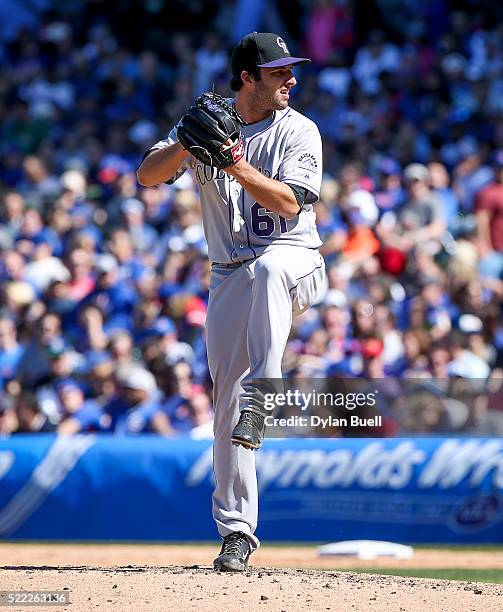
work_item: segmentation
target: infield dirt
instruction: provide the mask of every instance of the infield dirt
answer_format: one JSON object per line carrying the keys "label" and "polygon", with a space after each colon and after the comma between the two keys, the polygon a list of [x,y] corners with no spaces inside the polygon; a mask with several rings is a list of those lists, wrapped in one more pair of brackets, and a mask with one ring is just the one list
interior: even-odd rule
{"label": "infield dirt", "polygon": [[[69,590],[71,604],[53,610],[85,611],[94,609],[132,611],[196,610],[200,611],[268,610],[272,612],[304,610],[414,612],[429,609],[445,611],[495,611],[503,609],[503,585],[359,574],[302,567],[270,567],[274,564],[301,563],[303,548],[265,548],[254,556],[251,571],[240,575],[215,573],[211,568],[211,560],[218,551],[217,546],[106,545],[4,544],[0,545],[0,590]],[[501,553],[463,552],[455,554],[459,560],[473,554],[491,558],[491,568],[501,564]],[[313,563],[312,549],[306,547],[304,563]],[[320,561],[340,565],[339,560],[316,560]],[[31,610],[35,608],[14,608],[9,610]],[[418,551],[431,554],[439,551]],[[407,560],[408,568],[414,560]],[[199,564],[192,563],[197,556]]]}

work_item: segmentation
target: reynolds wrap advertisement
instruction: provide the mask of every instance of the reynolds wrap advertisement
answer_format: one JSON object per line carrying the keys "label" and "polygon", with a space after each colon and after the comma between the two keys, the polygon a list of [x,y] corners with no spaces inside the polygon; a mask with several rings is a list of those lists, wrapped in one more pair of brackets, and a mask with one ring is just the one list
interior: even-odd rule
{"label": "reynolds wrap advertisement", "polygon": [[[269,541],[309,541],[322,542],[352,539],[384,539],[400,542],[503,543],[503,440],[486,438],[466,439],[297,439],[267,440],[255,457],[260,491],[260,510],[258,536]],[[211,442],[184,439],[167,440],[157,436],[145,436],[117,438],[102,436],[77,436],[69,438],[36,435],[13,437],[0,441],[0,539],[149,540],[216,540],[218,534],[211,518],[211,497],[213,482]]]}

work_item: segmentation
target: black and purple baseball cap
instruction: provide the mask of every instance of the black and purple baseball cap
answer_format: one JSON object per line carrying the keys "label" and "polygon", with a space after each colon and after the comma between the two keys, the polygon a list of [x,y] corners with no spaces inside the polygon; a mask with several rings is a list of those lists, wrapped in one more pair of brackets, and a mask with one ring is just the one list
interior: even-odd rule
{"label": "black and purple baseball cap", "polygon": [[231,57],[231,67],[233,75],[239,76],[242,70],[248,70],[253,67],[268,68],[281,67],[293,64],[301,65],[310,63],[311,59],[291,56],[287,46],[283,38],[273,33],[252,32],[244,37],[237,45],[234,50]]}

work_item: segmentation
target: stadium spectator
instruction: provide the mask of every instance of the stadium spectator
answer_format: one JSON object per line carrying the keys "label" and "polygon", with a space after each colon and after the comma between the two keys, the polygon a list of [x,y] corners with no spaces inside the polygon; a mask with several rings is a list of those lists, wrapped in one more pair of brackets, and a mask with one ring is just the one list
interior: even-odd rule
{"label": "stadium spectator", "polygon": [[17,427],[13,433],[46,433],[55,431],[55,425],[51,422],[46,414],[42,410],[35,395],[30,393],[23,393],[15,400],[15,411],[17,423]]}
{"label": "stadium spectator", "polygon": [[432,194],[440,200],[443,218],[449,230],[455,234],[458,232],[460,222],[458,217],[459,209],[459,204],[457,196],[454,191],[450,186],[450,178],[445,165],[438,162],[431,162],[428,166],[428,170],[430,179],[430,183],[432,190]]}
{"label": "stadium spectator", "polygon": [[145,262],[145,256],[153,250],[157,242],[158,238],[157,232],[150,225],[145,223],[144,216],[144,206],[142,202],[135,198],[130,198],[123,201],[121,205],[121,210],[123,214],[124,224],[130,236],[135,247],[136,252],[142,254]]}
{"label": "stadium spectator", "polygon": [[109,402],[117,392],[117,387],[115,379],[113,375],[115,368],[115,363],[111,356],[106,353],[95,355],[92,362],[88,364],[86,380],[88,387],[90,396],[94,398],[101,407]]}
{"label": "stadium spectator", "polygon": [[202,388],[194,384],[193,379],[193,373],[189,365],[184,362],[180,362],[172,367],[172,375],[174,383],[170,394],[165,396],[162,409],[174,431],[178,433],[188,433],[192,427],[192,417],[190,403],[196,393],[202,392]]}
{"label": "stadium spectator", "polygon": [[105,351],[109,341],[108,337],[104,328],[105,318],[104,314],[100,308],[93,303],[90,303],[83,306],[79,313],[79,331],[77,343],[77,347],[80,352],[93,354]]}
{"label": "stadium spectator", "polygon": [[397,375],[402,375],[408,378],[419,378],[423,377],[427,374],[428,360],[427,353],[430,342],[427,332],[423,330],[414,330],[408,329],[403,334],[404,357],[395,364],[395,371]]}
{"label": "stadium spectator", "polygon": [[102,412],[98,404],[92,400],[86,400],[81,386],[74,379],[63,379],[58,381],[55,386],[57,395],[62,409],[60,420],[57,426],[57,430],[59,434],[71,435],[77,433],[95,431],[101,429],[101,422]]}
{"label": "stadium spectator", "polygon": [[371,193],[362,189],[357,189],[348,196],[347,203],[347,210],[346,214],[348,231],[346,240],[341,250],[343,259],[352,263],[355,270],[370,257],[379,251],[380,244],[372,229],[376,223],[378,218],[378,209]]}
{"label": "stadium spectator", "polygon": [[48,347],[53,343],[63,343],[62,332],[63,334],[61,318],[57,313],[45,311],[40,317],[35,318],[32,325],[26,327],[26,349],[18,366],[17,377],[25,388],[29,389],[33,389],[49,376],[51,368]]}
{"label": "stadium spectator", "polygon": [[457,376],[465,378],[470,378],[486,380],[490,373],[490,369],[487,363],[480,357],[475,354],[469,347],[467,336],[460,331],[456,331],[450,335],[449,341],[449,345],[452,356],[452,360],[449,362],[447,370],[450,376]]}
{"label": "stadium spectator", "polygon": [[1,220],[0,239],[0,244],[4,250],[12,248],[15,236],[17,235],[23,222],[23,217],[25,209],[25,202],[19,191],[8,191],[3,195],[0,222]]}
{"label": "stadium spectator", "polygon": [[67,283],[63,283],[62,291],[65,298],[76,305],[92,292],[95,286],[95,280],[92,274],[92,260],[88,252],[81,248],[77,248],[70,251],[67,261],[67,266],[70,272],[70,277]]}
{"label": "stadium spectator", "polygon": [[446,223],[442,216],[441,203],[432,193],[429,187],[429,171],[423,164],[411,164],[404,169],[404,178],[408,193],[407,200],[397,213],[396,220],[388,224],[382,220],[380,230],[380,236],[385,246],[395,248],[403,252],[408,253],[414,249],[418,244],[430,246],[431,252],[438,252],[440,248],[439,242],[446,228]]}
{"label": "stadium spectator", "polygon": [[5,395],[0,400],[0,438],[10,436],[17,428],[18,424],[16,414],[14,408],[14,402],[12,398]]}
{"label": "stadium spectator", "polygon": [[368,44],[360,48],[356,54],[353,70],[354,75],[363,91],[370,96],[379,93],[380,85],[379,78],[383,72],[393,73],[398,69],[400,61],[400,52],[395,45],[387,41],[383,31],[375,30],[369,34]]}
{"label": "stadium spectator", "polygon": [[446,433],[452,431],[449,415],[443,402],[435,388],[425,385],[397,401],[391,410],[399,414],[398,419],[400,423],[400,433],[403,435],[429,435],[440,431]]}
{"label": "stadium spectator", "polygon": [[179,342],[178,335],[176,327],[173,321],[167,317],[160,317],[155,324],[153,330],[158,339],[158,346],[165,359],[166,363],[172,366],[180,362],[184,362],[191,366],[193,365],[195,356],[192,347],[186,342]]}
{"label": "stadium spectator", "polygon": [[222,42],[219,37],[215,32],[209,32],[204,38],[202,45],[195,54],[194,95],[197,96],[206,91],[210,90],[213,84],[220,73],[225,71],[227,64],[227,55],[222,46]]}
{"label": "stadium spectator", "polygon": [[459,145],[460,156],[461,158],[459,163],[454,170],[454,188],[460,203],[461,211],[465,214],[472,215],[474,212],[476,194],[492,180],[493,176],[491,168],[483,163],[483,157],[478,144],[472,139],[467,136]]}
{"label": "stadium spectator", "polygon": [[503,280],[503,149],[496,153],[494,161],[494,181],[482,189],[478,193],[476,207],[477,239],[479,254],[481,259],[479,268],[482,275]]}
{"label": "stadium spectator", "polygon": [[131,364],[134,360],[134,344],[132,335],[128,330],[122,329],[116,329],[111,335],[109,340],[108,349],[112,357],[118,365],[123,364]]}
{"label": "stadium spectator", "polygon": [[436,381],[436,384],[441,386],[446,384],[446,382],[449,376],[449,366],[452,356],[448,343],[440,341],[431,346],[428,351],[429,369],[432,376]]}
{"label": "stadium spectator", "polygon": [[3,387],[11,379],[16,378],[19,365],[25,351],[25,347],[18,342],[16,325],[13,319],[5,313],[0,316],[0,380]]}
{"label": "stadium spectator", "polygon": [[365,299],[363,298],[354,302],[352,309],[352,333],[355,338],[360,339],[374,337],[376,333],[376,326],[375,309],[374,305]]}
{"label": "stadium spectator", "polygon": [[56,282],[64,283],[70,280],[70,272],[61,260],[53,254],[53,247],[49,241],[45,240],[39,240],[37,245],[34,250],[31,260],[26,265],[24,269],[24,280],[33,286],[37,295],[43,294],[48,289],[50,285]]}
{"label": "stadium spectator", "polygon": [[317,0],[311,10],[307,27],[305,46],[305,52],[313,61],[321,66],[325,65],[332,57],[336,50],[349,50],[353,43],[354,31],[349,7],[343,3],[334,3],[327,0]]}
{"label": "stadium spectator", "polygon": [[395,211],[404,203],[405,197],[405,193],[402,184],[400,164],[394,159],[389,157],[384,157],[379,163],[378,170],[379,174],[378,185],[379,187],[375,194],[375,201],[381,213],[388,211]]}
{"label": "stadium spectator", "polygon": [[213,437],[213,413],[211,401],[207,393],[201,389],[194,394],[189,403],[190,414],[192,421],[192,426],[190,430],[190,437],[194,439],[204,439]]}
{"label": "stadium spectator", "polygon": [[383,366],[386,374],[395,374],[395,366],[402,358],[404,354],[404,346],[402,336],[396,326],[396,320],[390,308],[387,304],[378,304],[375,309],[376,315],[376,330],[380,338],[383,338],[383,353],[382,351]]}
{"label": "stadium spectator", "polygon": [[140,366],[133,364],[122,364],[115,372],[115,380],[117,387],[116,395],[103,406],[103,415],[100,420],[102,430],[119,435],[139,434],[145,432],[165,433],[166,420],[160,408],[159,399],[160,394],[155,382],[154,376],[147,370]]}

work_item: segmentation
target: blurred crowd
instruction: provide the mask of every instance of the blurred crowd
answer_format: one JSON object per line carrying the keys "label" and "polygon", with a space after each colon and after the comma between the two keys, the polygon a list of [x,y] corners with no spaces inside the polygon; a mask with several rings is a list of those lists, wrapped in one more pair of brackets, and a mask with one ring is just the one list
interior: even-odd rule
{"label": "blurred crowd", "polygon": [[[227,62],[243,3],[186,1],[182,13],[169,11],[162,0],[139,7],[132,3],[37,0],[27,16],[23,4],[7,2],[12,19],[0,29],[0,435],[35,431],[139,433],[154,432],[167,436],[211,437],[213,414],[204,333],[210,271],[195,180],[187,173],[173,185],[142,188],[134,173],[145,151],[168,132],[196,95],[212,86],[229,97]],[[282,32],[292,52],[306,53],[314,63],[298,70],[292,105],[315,121],[322,132],[325,163],[321,198],[315,209],[330,283],[324,300],[296,321],[283,359],[286,376],[300,380],[330,377],[330,386],[355,377],[385,386],[386,435],[417,433],[503,434],[503,319],[503,22],[498,5],[443,0],[419,2],[327,0],[287,3],[277,0],[257,28]],[[394,377],[417,382],[405,394],[386,382]],[[121,25],[128,11],[142,28]],[[459,393],[459,383],[471,379],[481,383]]]}

